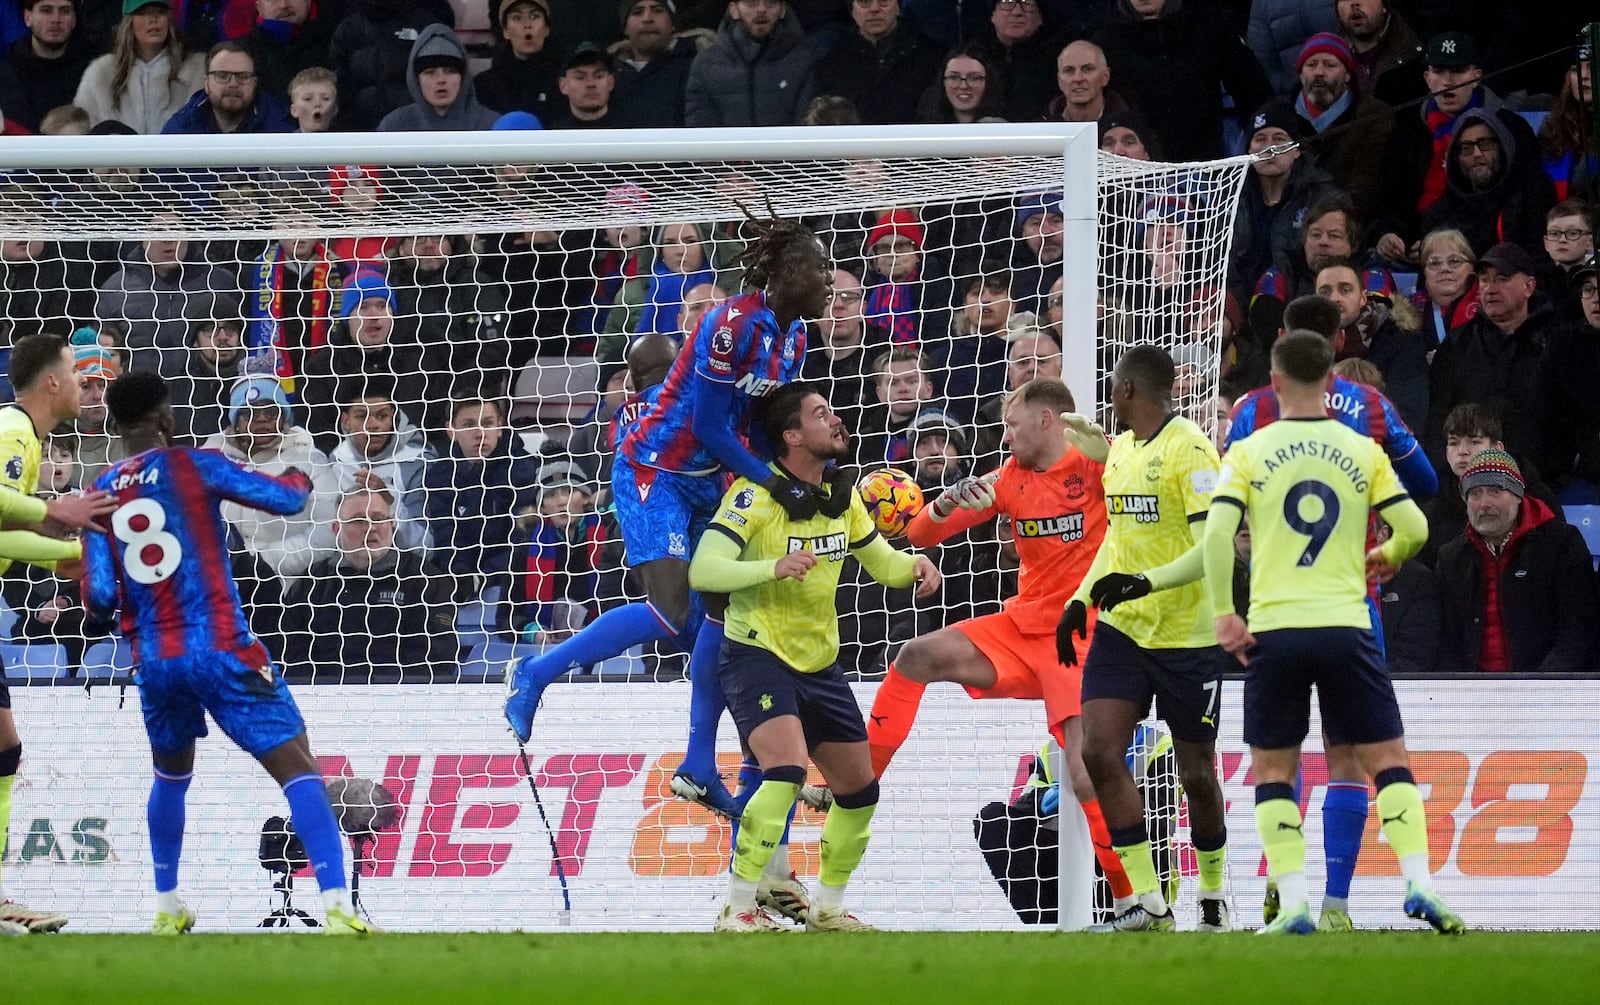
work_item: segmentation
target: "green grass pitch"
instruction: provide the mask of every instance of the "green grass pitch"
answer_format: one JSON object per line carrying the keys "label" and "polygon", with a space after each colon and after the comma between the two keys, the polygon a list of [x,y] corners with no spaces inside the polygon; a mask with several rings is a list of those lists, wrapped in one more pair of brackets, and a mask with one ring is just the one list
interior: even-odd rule
{"label": "green grass pitch", "polygon": [[737,936],[638,934],[387,935],[369,940],[324,938],[316,935],[197,936],[160,940],[143,936],[39,936],[0,940],[0,981],[5,1001],[21,1003],[271,1003],[300,1002],[463,1005],[479,1002],[680,1002],[708,1005],[723,1002],[909,1003],[976,1002],[991,1004],[1136,1000],[1173,1003],[1418,1002],[1444,1004],[1600,1002],[1600,933],[1507,934],[1476,932],[1451,940],[1423,932],[1374,932],[1265,941],[1249,935],[1070,935],[1042,933],[907,933]]}

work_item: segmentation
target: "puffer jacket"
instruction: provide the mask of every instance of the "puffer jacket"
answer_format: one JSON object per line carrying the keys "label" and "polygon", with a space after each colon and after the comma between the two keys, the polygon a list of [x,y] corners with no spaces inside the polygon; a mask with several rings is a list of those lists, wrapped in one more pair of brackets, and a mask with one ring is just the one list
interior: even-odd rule
{"label": "puffer jacket", "polygon": [[689,73],[686,92],[685,121],[689,127],[731,127],[784,126],[798,124],[816,91],[815,70],[824,50],[807,37],[796,18],[787,16],[778,21],[765,43],[754,41],[739,22],[725,18],[719,29],[717,42],[696,56]]}
{"label": "puffer jacket", "polygon": [[313,562],[337,553],[331,525],[336,515],[339,488],[329,458],[315,447],[310,433],[300,426],[290,426],[274,448],[251,455],[244,452],[224,430],[206,438],[202,447],[220,451],[224,456],[247,469],[277,476],[294,467],[311,477],[313,488],[307,507],[298,514],[283,517],[231,502],[222,503],[222,516],[238,532],[248,551],[269,566],[281,578],[287,580],[304,575]]}
{"label": "puffer jacket", "polygon": [[1306,40],[1316,33],[1338,31],[1338,24],[1334,5],[1323,0],[1255,0],[1251,3],[1247,39],[1248,45],[1262,65],[1274,92],[1280,95],[1292,94],[1298,84],[1298,56]]}

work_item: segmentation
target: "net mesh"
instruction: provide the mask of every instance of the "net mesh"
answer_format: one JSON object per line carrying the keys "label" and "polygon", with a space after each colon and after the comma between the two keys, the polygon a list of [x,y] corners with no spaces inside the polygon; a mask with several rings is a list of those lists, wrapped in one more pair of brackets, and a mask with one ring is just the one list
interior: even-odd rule
{"label": "net mesh", "polygon": [[[636,332],[686,332],[712,303],[740,289],[744,209],[804,220],[842,269],[828,314],[811,325],[813,369],[853,432],[858,463],[904,467],[928,493],[1001,460],[999,396],[1034,375],[1061,371],[1061,269],[1085,265],[1091,249],[1062,247],[1060,158],[1004,156],[694,163],[482,164],[425,167],[317,164],[267,169],[110,168],[13,170],[0,177],[0,319],[11,342],[39,329],[71,335],[87,384],[83,417],[49,439],[40,491],[86,485],[122,452],[100,404],[107,372],[152,369],[169,378],[181,435],[257,469],[307,471],[316,487],[305,513],[279,518],[229,504],[234,570],[252,624],[297,689],[326,773],[379,780],[396,803],[387,826],[362,839],[364,895],[379,922],[399,928],[541,927],[561,913],[551,849],[498,714],[504,662],[570,636],[602,611],[644,595],[626,564],[609,495],[612,413],[629,396],[619,358]],[[529,752],[579,926],[703,927],[720,893],[729,829],[667,791],[684,740],[684,658],[666,647],[626,652],[573,675],[595,685],[549,691]],[[889,927],[1001,927],[1020,923],[973,837],[979,809],[1025,796],[1027,770],[1046,730],[1034,704],[972,701],[934,689],[894,769],[859,886],[862,910]],[[1179,408],[1212,429],[1226,314],[1221,282],[1244,161],[1164,166],[1102,156],[1099,169],[1098,373],[1138,341],[1165,345],[1180,365]],[[29,719],[33,832],[13,828],[11,888],[84,914],[83,927],[142,927],[149,916],[141,797],[125,766],[144,762],[141,724],[100,689],[83,699],[58,688]],[[192,792],[185,884],[220,927],[249,927],[293,896],[256,841],[282,800],[243,756],[209,742]],[[946,586],[929,602],[848,572],[839,600],[843,663],[869,707],[873,682],[906,639],[997,607],[1016,587],[1016,557],[1004,519],[957,537],[936,551]],[[1,656],[14,683],[127,682],[130,651],[111,626],[86,620],[75,583],[18,565],[4,578]],[[1176,833],[1164,874],[1192,873],[1170,759],[1155,759],[1151,821]],[[90,718],[108,730],[102,752],[79,760],[30,735]],[[793,827],[796,872],[814,877],[821,814],[802,809]],[[393,524],[354,502],[367,487],[392,497]],[[385,547],[392,531],[396,557],[362,569],[350,554]],[[729,774],[739,759],[726,724],[721,747]],[[105,915],[107,885],[125,906]],[[1055,864],[1034,854],[1037,881]]]}

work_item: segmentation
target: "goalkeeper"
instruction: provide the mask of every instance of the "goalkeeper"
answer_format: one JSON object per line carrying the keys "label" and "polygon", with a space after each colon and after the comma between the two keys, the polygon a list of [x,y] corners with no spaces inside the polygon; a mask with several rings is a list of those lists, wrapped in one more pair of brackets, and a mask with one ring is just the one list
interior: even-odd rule
{"label": "goalkeeper", "polygon": [[779,390],[765,404],[759,427],[776,450],[773,476],[807,486],[818,501],[817,513],[800,519],[789,515],[767,486],[742,477],[727,491],[688,568],[691,587],[701,592],[729,594],[725,636],[720,649],[719,679],[742,740],[759,763],[763,780],[744,808],[735,845],[728,899],[715,924],[717,931],[756,932],[780,928],[756,903],[757,887],[804,782],[808,754],[835,793],[822,833],[819,885],[805,917],[808,930],[870,931],[843,907],[846,884],[865,851],[879,790],[867,748],[865,723],[853,693],[836,662],[839,644],[835,597],[844,559],[853,553],[875,580],[897,588],[917,583],[917,595],[924,598],[939,588],[940,575],[929,559],[896,551],[880,537],[851,483],[837,469],[829,475],[827,465],[848,455],[844,426],[819,392],[794,383]]}
{"label": "goalkeeper", "polygon": [[1002,513],[1011,516],[1021,565],[1018,591],[998,613],[970,619],[912,640],[900,652],[876,694],[870,716],[869,741],[874,771],[880,777],[908,736],[928,682],[958,682],[973,698],[1043,699],[1049,731],[1064,748],[1071,787],[1086,816],[1098,859],[1122,910],[1133,903],[1126,873],[1111,847],[1110,838],[1082,758],[1079,657],[1066,664],[1058,661],[1055,630],[1061,611],[1090,566],[1107,528],[1102,476],[1109,445],[1102,431],[1083,417],[1072,415],[1075,405],[1070,390],[1057,378],[1037,378],[1010,393],[1004,406],[1004,444],[1012,454],[995,475],[958,481],[918,514],[908,528],[908,539],[915,547],[929,547]]}

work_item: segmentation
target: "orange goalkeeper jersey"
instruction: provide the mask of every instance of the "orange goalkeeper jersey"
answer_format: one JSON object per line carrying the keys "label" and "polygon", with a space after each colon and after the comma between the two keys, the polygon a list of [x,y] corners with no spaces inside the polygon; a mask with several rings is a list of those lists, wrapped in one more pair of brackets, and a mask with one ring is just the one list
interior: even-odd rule
{"label": "orange goalkeeper jersey", "polygon": [[981,511],[956,510],[944,523],[933,521],[930,505],[917,515],[908,528],[908,538],[915,547],[930,547],[951,536],[986,521],[998,513],[1010,515],[1020,562],[1018,594],[1005,602],[1005,608],[1021,630],[1032,635],[1053,632],[1064,607],[1090,567],[1108,527],[1103,486],[1104,467],[1072,448],[1048,471],[1025,470],[1011,457],[1002,464],[994,485],[996,500],[991,508]]}

